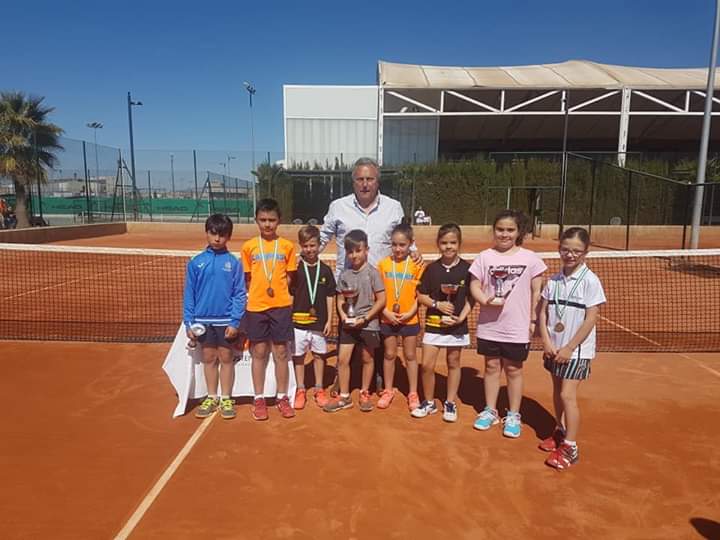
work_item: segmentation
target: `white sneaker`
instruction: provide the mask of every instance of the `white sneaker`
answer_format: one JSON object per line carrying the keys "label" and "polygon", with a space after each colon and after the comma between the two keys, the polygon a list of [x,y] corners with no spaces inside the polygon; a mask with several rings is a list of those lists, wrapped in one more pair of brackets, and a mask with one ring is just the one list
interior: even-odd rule
{"label": "white sneaker", "polygon": [[458,416],[457,411],[457,407],[455,403],[446,401],[444,402],[443,419],[446,422],[453,422],[457,421]]}
{"label": "white sneaker", "polygon": [[416,408],[411,412],[411,416],[417,418],[424,418],[425,416],[434,414],[438,412],[438,409],[434,401],[431,402],[426,400],[421,403],[420,407]]}

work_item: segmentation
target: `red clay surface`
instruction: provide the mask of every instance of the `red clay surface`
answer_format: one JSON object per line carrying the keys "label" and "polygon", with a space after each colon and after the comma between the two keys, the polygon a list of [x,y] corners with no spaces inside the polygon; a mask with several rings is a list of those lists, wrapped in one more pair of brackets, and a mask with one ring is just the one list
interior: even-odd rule
{"label": "red clay surface", "polygon": [[[580,438],[581,463],[562,474],[543,466],[544,456],[534,445],[552,429],[550,385],[536,352],[527,361],[522,439],[504,440],[497,428],[482,434],[470,426],[483,400],[479,357],[465,351],[459,422],[445,425],[439,415],[421,420],[410,419],[400,395],[390,410],[362,414],[357,408],[332,415],[320,412],[312,403],[293,420],[282,420],[274,409],[268,423],[253,422],[247,405],[240,406],[236,421],[215,420],[136,528],[131,538],[414,538],[482,539],[487,538],[697,538],[696,525],[710,538],[720,530],[720,462],[717,451],[720,435],[713,421],[720,413],[720,356],[637,355],[605,354],[595,360],[592,379],[581,387],[582,430]],[[0,538],[113,538],[200,422],[189,415],[173,421],[174,392],[160,369],[167,345],[97,345],[66,343],[1,342],[5,364],[0,390],[7,400],[0,447],[3,480],[0,484]],[[439,366],[439,397],[444,393],[444,370]]]}

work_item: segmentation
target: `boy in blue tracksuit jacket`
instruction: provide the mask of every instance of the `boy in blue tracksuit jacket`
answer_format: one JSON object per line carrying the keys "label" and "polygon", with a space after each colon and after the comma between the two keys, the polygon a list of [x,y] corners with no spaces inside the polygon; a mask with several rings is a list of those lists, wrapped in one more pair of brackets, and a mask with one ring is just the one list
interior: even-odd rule
{"label": "boy in blue tracksuit jacket", "polygon": [[[190,260],[187,266],[184,295],[184,322],[191,347],[200,341],[202,348],[202,358],[208,395],[194,415],[199,418],[206,418],[219,408],[223,419],[232,419],[236,415],[231,393],[234,383],[234,358],[232,342],[237,340],[240,321],[244,315],[247,301],[245,278],[241,262],[227,250],[226,245],[232,234],[233,224],[229,217],[221,214],[213,214],[206,220],[205,229],[209,246]],[[221,396],[217,396],[218,378],[221,386]]]}

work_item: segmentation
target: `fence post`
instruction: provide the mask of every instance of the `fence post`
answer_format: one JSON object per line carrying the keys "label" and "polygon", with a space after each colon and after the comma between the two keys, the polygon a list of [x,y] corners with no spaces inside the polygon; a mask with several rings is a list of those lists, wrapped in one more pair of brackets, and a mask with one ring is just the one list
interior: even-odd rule
{"label": "fence post", "polygon": [[597,163],[594,158],[591,163],[591,196],[589,213],[589,217],[588,232],[592,239],[592,226],[594,219],[595,188],[596,186],[596,171]]}
{"label": "fence post", "polygon": [[[39,157],[37,150],[36,135],[35,131],[33,133],[34,149],[37,178],[38,201],[38,205],[39,215],[42,222],[44,220],[43,211],[42,201],[41,180],[41,175]],[[30,189],[27,191],[31,191],[31,187]]]}
{"label": "fence post", "polygon": [[628,181],[627,198],[626,221],[626,228],[625,251],[629,250],[630,236],[630,225],[631,207],[632,185],[632,171],[628,170]]}
{"label": "fence post", "polygon": [[151,171],[149,170],[147,171],[148,191],[148,209],[149,217],[151,222],[153,221],[152,208],[152,201],[153,201],[151,185]]}
{"label": "fence post", "polygon": [[193,159],[194,175],[195,197],[196,202],[197,202],[199,198],[198,189],[197,168],[196,150],[193,150]]}
{"label": "fence post", "polygon": [[707,225],[712,225],[713,223],[713,219],[714,201],[716,182],[711,185],[710,193],[710,197],[708,213],[708,220]]}
{"label": "fence post", "polygon": [[686,243],[688,220],[689,210],[691,197],[690,193],[693,188],[693,184],[687,184],[685,192],[686,197],[685,204],[685,210],[683,218],[683,225],[682,242],[681,249],[686,249]]}
{"label": "fence post", "polygon": [[83,139],[82,144],[83,159],[84,169],[85,189],[86,207],[86,213],[87,221],[90,222],[92,221],[91,213],[90,200],[90,196],[89,191],[90,191],[88,171],[87,163],[86,148],[86,143]]}

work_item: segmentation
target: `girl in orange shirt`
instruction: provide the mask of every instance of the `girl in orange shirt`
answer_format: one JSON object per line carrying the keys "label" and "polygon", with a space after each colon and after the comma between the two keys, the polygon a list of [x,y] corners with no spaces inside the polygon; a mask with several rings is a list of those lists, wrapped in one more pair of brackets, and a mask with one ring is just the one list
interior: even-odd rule
{"label": "girl in orange shirt", "polygon": [[384,282],[387,300],[381,316],[381,332],[384,344],[384,374],[385,388],[381,393],[377,405],[379,409],[388,408],[393,401],[396,391],[393,384],[398,347],[398,339],[402,339],[403,350],[409,383],[408,406],[411,412],[421,405],[417,391],[418,379],[418,365],[416,355],[417,337],[420,331],[416,290],[424,267],[414,262],[410,256],[410,249],[413,243],[413,231],[409,224],[399,224],[393,230],[391,236],[391,255],[380,262],[378,268]]}

